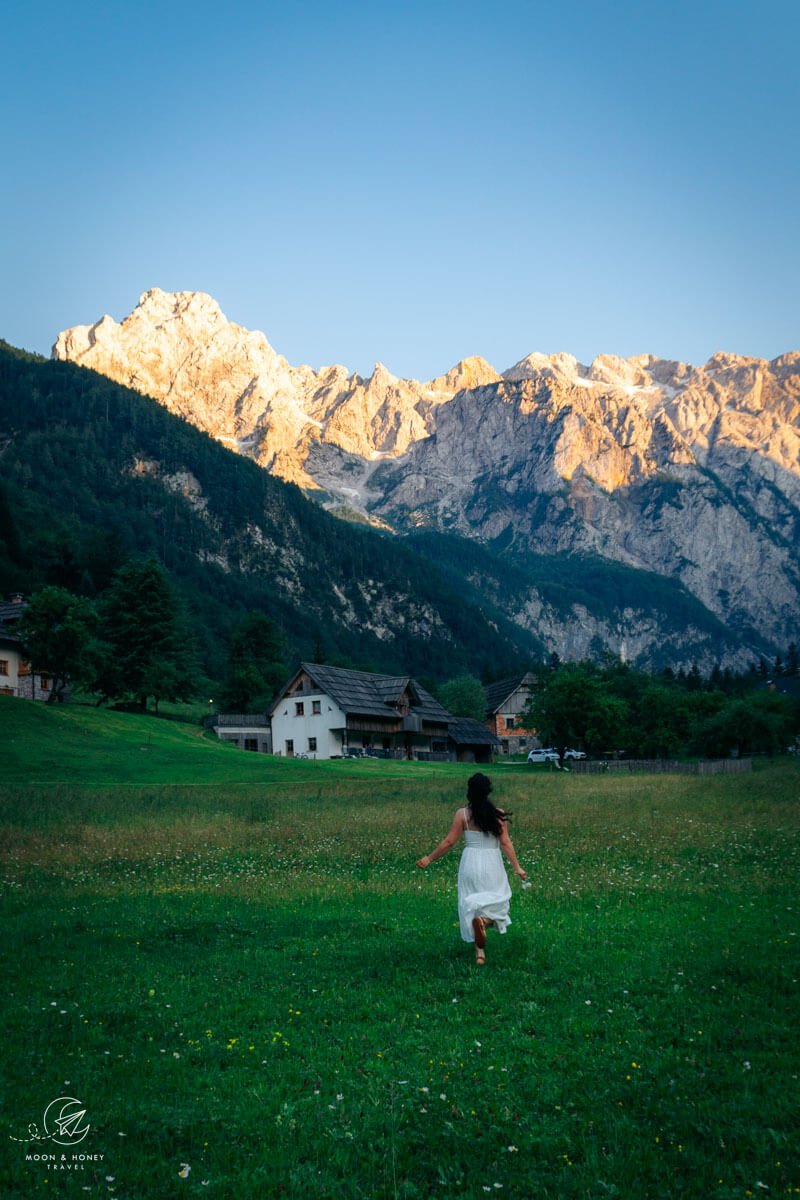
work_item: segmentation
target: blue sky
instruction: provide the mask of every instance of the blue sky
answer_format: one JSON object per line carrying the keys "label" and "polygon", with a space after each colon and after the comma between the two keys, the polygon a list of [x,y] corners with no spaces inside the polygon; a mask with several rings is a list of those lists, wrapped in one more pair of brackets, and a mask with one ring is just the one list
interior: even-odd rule
{"label": "blue sky", "polygon": [[149,287],[210,292],[230,319],[262,331],[292,364],[340,362],[365,375],[379,359],[397,374],[429,379],[472,353],[503,370],[531,351],[568,351],[587,363],[598,353],[650,353],[700,364],[719,349],[770,358],[800,346],[800,73],[797,68],[800,7],[795,1],[650,3],[435,0],[383,3],[216,3],[177,1],[30,3],[9,5],[3,16],[1,250],[0,337],[46,354],[59,330],[109,314],[120,321]]}

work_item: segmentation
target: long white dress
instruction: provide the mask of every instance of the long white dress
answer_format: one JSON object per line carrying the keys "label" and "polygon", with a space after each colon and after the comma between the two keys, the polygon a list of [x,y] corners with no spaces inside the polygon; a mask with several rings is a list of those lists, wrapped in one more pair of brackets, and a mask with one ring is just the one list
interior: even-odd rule
{"label": "long white dress", "polygon": [[479,916],[492,920],[500,933],[504,933],[511,922],[509,914],[509,903],[512,893],[505,870],[499,839],[494,835],[468,829],[466,811],[462,810],[464,817],[464,846],[458,872],[458,907],[461,938],[467,942],[474,942],[473,918]]}

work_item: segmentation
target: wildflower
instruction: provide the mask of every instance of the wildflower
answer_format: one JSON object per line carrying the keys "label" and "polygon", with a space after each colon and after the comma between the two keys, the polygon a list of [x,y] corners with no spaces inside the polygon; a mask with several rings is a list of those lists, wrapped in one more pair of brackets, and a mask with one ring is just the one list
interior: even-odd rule
{"label": "wildflower", "polygon": [[518,1148],[517,1146],[512,1144],[507,1147],[508,1152],[510,1153],[514,1153],[518,1152]]}
{"label": "wildflower", "polygon": [[190,1173],[191,1169],[190,1164],[182,1163],[181,1165],[181,1169],[178,1173],[180,1178],[187,1179]]}

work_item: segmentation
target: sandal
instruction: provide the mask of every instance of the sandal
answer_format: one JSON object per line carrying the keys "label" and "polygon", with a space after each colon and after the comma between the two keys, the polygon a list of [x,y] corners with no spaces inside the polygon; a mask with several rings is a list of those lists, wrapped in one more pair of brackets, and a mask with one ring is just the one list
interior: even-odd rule
{"label": "sandal", "polygon": [[484,950],[480,948],[476,948],[475,957],[476,965],[486,965],[486,959]]}

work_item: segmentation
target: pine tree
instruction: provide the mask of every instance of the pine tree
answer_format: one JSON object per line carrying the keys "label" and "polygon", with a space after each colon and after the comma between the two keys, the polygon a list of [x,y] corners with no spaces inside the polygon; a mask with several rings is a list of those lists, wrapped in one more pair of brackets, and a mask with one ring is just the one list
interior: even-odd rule
{"label": "pine tree", "polygon": [[798,654],[798,649],[797,645],[793,640],[788,647],[786,670],[787,676],[797,676],[800,672],[800,657]]}
{"label": "pine tree", "polygon": [[101,628],[107,651],[98,684],[108,698],[133,697],[143,710],[150,696],[154,698],[156,710],[160,699],[190,699],[198,685],[193,636],[186,623],[179,600],[167,575],[155,559],[142,562],[131,562],[119,569],[103,599]]}
{"label": "pine tree", "polygon": [[284,660],[283,641],[274,623],[262,612],[251,612],[235,627],[231,640],[227,672],[220,703],[225,710],[239,712],[264,711],[268,706],[275,691],[284,680],[287,672]]}

